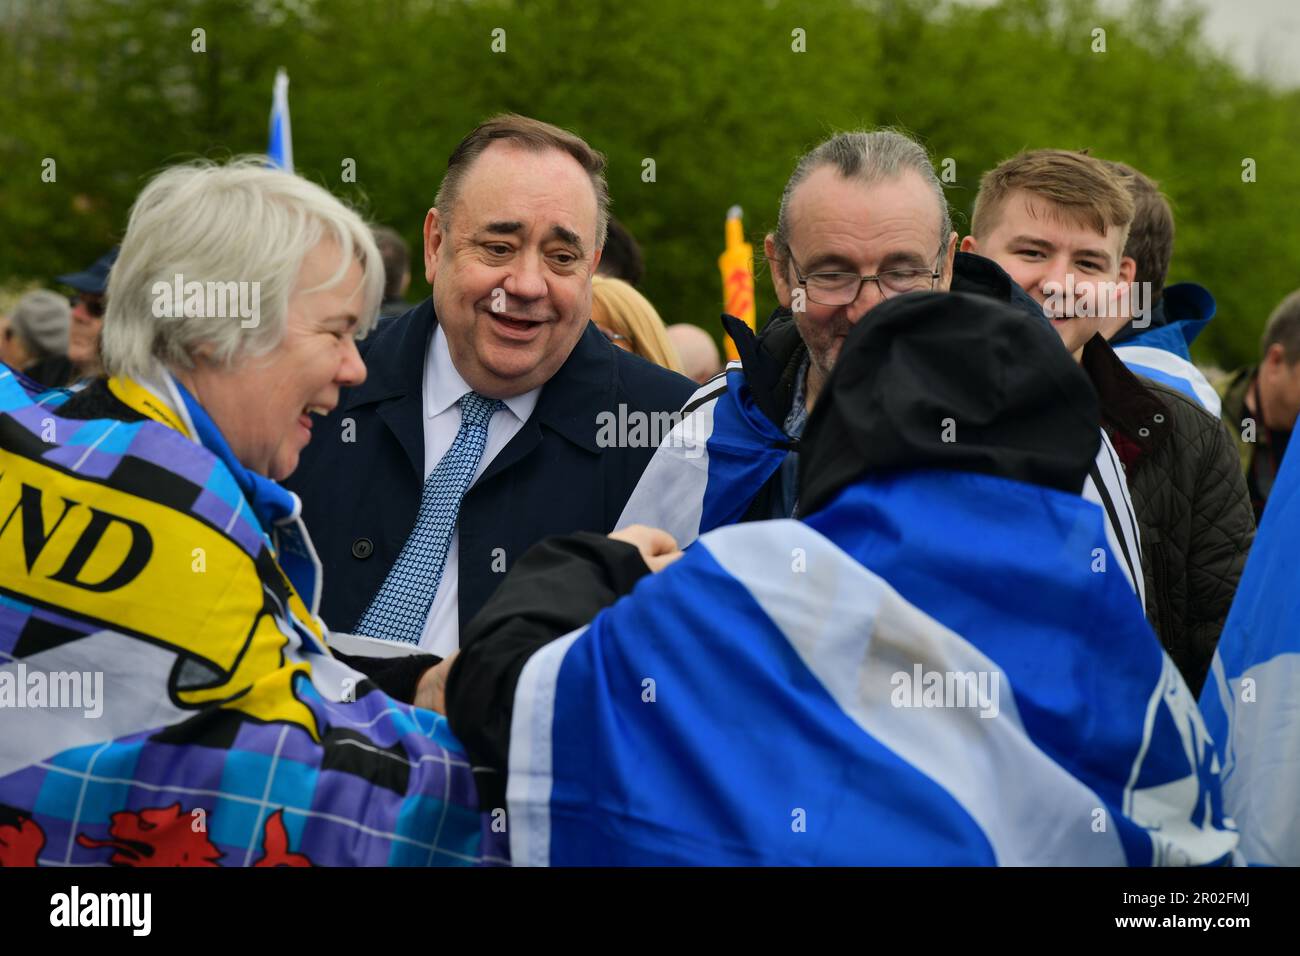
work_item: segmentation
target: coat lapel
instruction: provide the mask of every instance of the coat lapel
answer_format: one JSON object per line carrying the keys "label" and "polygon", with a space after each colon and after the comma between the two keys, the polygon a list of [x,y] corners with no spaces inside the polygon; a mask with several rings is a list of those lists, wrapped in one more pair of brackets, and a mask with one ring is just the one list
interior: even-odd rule
{"label": "coat lapel", "polygon": [[363,342],[362,356],[367,366],[367,380],[351,392],[344,402],[345,410],[371,407],[393,434],[405,452],[418,481],[423,482],[424,468],[423,375],[429,342],[436,321],[431,300],[427,299],[411,311],[387,324],[385,328]]}

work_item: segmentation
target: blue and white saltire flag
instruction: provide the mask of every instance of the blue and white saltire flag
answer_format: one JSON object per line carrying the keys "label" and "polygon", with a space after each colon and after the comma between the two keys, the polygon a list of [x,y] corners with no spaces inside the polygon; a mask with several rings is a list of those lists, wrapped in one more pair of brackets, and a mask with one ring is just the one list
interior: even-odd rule
{"label": "blue and white saltire flag", "polygon": [[[788,453],[788,437],[757,407],[740,362],[732,361],[721,376],[716,376],[696,391],[683,408],[681,420],[665,435],[623,510],[615,528],[638,524],[665,529],[683,549],[707,531],[740,521],[766,481],[778,470]],[[1145,608],[1145,583],[1141,570],[1140,534],[1120,458],[1103,429],[1096,459],[1080,494],[1103,511],[1110,560],[1118,559],[1119,568]]]}
{"label": "blue and white saltire flag", "polygon": [[681,418],[663,439],[630,497],[616,527],[639,523],[667,530],[683,548],[708,530],[739,521],[765,482],[776,472],[788,453],[788,438],[756,405],[739,361],[729,362],[724,374],[713,378],[694,393],[682,409]]}
{"label": "blue and white saltire flag", "polygon": [[1300,569],[1297,565],[1295,543],[1300,527],[1300,454],[1286,457],[1267,504],[1261,523],[1199,701],[1207,726],[1215,739],[1223,769],[1224,804],[1241,831],[1240,855],[1249,863],[1300,866]]}
{"label": "blue and white saltire flag", "polygon": [[1206,377],[1191,361],[1160,345],[1158,341],[1180,335],[1177,330],[1166,327],[1154,331],[1161,334],[1159,339],[1143,337],[1144,344],[1123,344],[1115,347],[1115,352],[1132,372],[1158,382],[1183,393],[1216,417],[1221,413],[1221,399]]}
{"label": "blue and white saltire flag", "polygon": [[527,662],[516,689],[507,779],[512,859],[517,864],[1115,865],[1214,864],[1230,860],[1237,838],[1223,812],[1214,748],[1186,684],[1155,638],[1122,575],[1093,572],[1084,556],[1104,540],[1101,512],[1078,496],[984,475],[928,471],[873,478],[850,486],[809,519],[744,523],[705,534],[683,557],[577,631],[546,646]]}
{"label": "blue and white saltire flag", "polygon": [[1213,387],[1192,361],[1189,346],[1214,316],[1216,307],[1215,301],[1207,289],[1194,283],[1179,283],[1164,289],[1163,308],[1172,321],[1148,330],[1115,345],[1116,353],[1131,371],[1182,392],[1217,417],[1221,410],[1221,400]]}
{"label": "blue and white saltire flag", "polygon": [[274,83],[267,154],[276,166],[290,173],[294,172],[293,150],[288,99],[289,78],[285,69],[281,68],[277,71]]}

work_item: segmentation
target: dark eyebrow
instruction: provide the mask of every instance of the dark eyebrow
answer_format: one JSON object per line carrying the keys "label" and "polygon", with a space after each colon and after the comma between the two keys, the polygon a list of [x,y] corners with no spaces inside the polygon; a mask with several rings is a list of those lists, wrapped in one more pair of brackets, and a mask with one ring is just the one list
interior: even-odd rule
{"label": "dark eyebrow", "polygon": [[574,232],[562,226],[556,225],[552,227],[551,234],[555,237],[572,246],[577,250],[580,255],[583,253],[583,245],[579,236]]}
{"label": "dark eyebrow", "polygon": [[518,221],[496,221],[489,223],[484,227],[485,231],[492,234],[507,235],[519,233],[523,231],[523,223]]}
{"label": "dark eyebrow", "polygon": [[1012,245],[1027,245],[1044,250],[1051,251],[1056,248],[1054,244],[1046,240],[1027,235],[1021,235],[1013,238],[1010,243]]}

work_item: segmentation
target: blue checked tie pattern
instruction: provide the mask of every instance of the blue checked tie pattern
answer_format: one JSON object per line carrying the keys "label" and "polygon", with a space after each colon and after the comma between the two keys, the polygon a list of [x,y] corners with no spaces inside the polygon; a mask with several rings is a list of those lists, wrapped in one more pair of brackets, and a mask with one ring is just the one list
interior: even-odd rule
{"label": "blue checked tie pattern", "polygon": [[440,582],[462,499],[470,485],[485,447],[489,421],[505,403],[470,391],[460,398],[461,423],[452,445],[426,479],[415,524],[390,572],[356,627],[357,633],[390,640],[418,643]]}

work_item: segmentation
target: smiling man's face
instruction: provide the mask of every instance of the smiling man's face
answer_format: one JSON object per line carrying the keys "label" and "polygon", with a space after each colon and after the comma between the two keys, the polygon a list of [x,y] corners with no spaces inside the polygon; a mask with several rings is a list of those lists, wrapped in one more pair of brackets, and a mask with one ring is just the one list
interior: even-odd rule
{"label": "smiling man's face", "polygon": [[[1053,202],[1020,189],[1007,196],[998,212],[996,226],[977,241],[972,235],[962,240],[962,251],[978,253],[997,262],[1013,280],[1041,304],[1067,349],[1078,359],[1088,341],[1102,330],[1107,316],[1117,317],[1121,324],[1127,321],[1127,313],[1121,314],[1115,297],[1133,277],[1134,260],[1122,257],[1127,228],[1113,224],[1103,233],[1071,216]],[[1074,306],[1086,295],[1091,296],[1092,306],[1085,310]],[[1066,303],[1065,289],[1072,289],[1076,302]]]}
{"label": "smiling man's face", "polygon": [[532,151],[503,140],[491,144],[464,174],[448,223],[442,222],[436,209],[429,211],[424,228],[426,277],[432,285],[435,309],[457,371],[474,390],[488,397],[507,398],[530,391],[548,382],[572,351],[591,317],[591,280],[600,256],[596,248],[597,198],[591,179],[578,162],[562,150]]}
{"label": "smiling man's face", "polygon": [[842,177],[833,166],[821,166],[808,175],[791,196],[789,210],[789,261],[785,261],[770,235],[765,246],[780,304],[793,310],[795,322],[811,356],[809,391],[815,393],[829,374],[850,329],[883,299],[876,282],[863,283],[854,301],[837,307],[818,304],[800,294],[801,303],[794,300],[800,289],[796,268],[805,276],[819,272],[842,272],[870,276],[889,270],[939,271],[941,275],[932,288],[946,290],[950,285],[956,234],[940,238],[941,215],[935,195],[918,173],[907,171],[898,176],[870,184]]}

